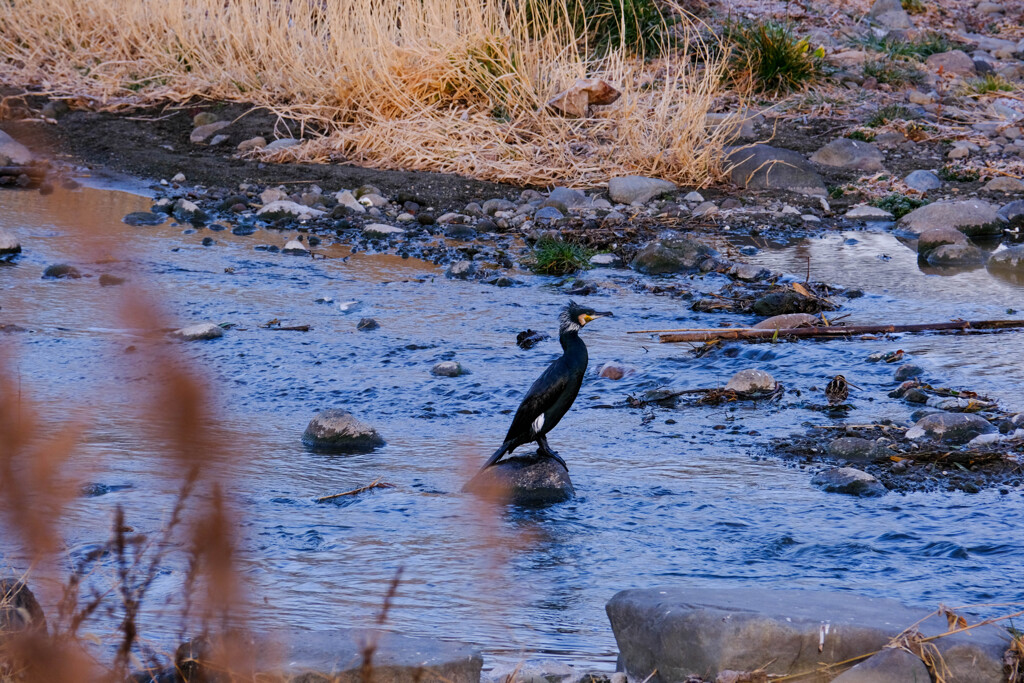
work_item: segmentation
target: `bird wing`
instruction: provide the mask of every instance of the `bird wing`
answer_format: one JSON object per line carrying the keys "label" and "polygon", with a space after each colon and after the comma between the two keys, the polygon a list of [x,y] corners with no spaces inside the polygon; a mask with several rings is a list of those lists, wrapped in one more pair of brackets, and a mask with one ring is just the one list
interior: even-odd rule
{"label": "bird wing", "polygon": [[[524,436],[529,436],[531,425],[537,417],[543,414],[555,405],[566,391],[570,390],[574,382],[578,385],[577,373],[572,372],[564,361],[564,357],[560,357],[549,366],[531,386],[516,412],[514,419],[505,438],[506,443]],[[578,391],[578,386],[574,388]]]}

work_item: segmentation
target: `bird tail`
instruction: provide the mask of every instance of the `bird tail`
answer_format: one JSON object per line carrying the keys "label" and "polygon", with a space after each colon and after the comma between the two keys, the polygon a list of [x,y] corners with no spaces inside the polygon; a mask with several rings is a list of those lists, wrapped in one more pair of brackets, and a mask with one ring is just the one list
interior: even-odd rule
{"label": "bird tail", "polygon": [[509,451],[511,445],[511,441],[506,441],[486,462],[481,469],[481,472],[495,464],[503,456]]}

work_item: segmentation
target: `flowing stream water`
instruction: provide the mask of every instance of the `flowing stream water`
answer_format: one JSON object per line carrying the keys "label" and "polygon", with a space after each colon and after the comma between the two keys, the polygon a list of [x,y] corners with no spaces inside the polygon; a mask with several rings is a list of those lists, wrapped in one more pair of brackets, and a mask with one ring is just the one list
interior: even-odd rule
{"label": "flowing stream water", "polygon": [[[68,565],[105,541],[115,507],[123,505],[129,525],[146,534],[164,525],[176,486],[152,447],[148,419],[134,408],[131,388],[148,376],[126,353],[135,333],[115,313],[122,290],[142,286],[158,300],[168,326],[205,321],[237,324],[220,339],[179,345],[186,362],[207,379],[217,408],[210,416],[242,445],[230,463],[229,491],[238,514],[243,573],[254,627],[312,629],[371,625],[397,568],[404,572],[387,624],[399,632],[470,642],[484,650],[486,665],[525,658],[553,658],[611,668],[617,652],[603,606],[620,589],[651,586],[800,588],[838,590],[927,606],[1024,601],[1019,571],[1024,564],[1024,493],[899,493],[872,500],[825,493],[811,486],[809,470],[759,455],[770,438],[801,432],[810,424],[909,420],[910,407],[890,397],[894,366],[865,362],[870,353],[901,348],[938,383],[983,391],[1011,410],[1024,410],[1024,334],[906,336],[900,339],[735,345],[697,359],[686,345],[663,344],[626,331],[753,322],[748,316],[695,314],[685,301],[639,293],[630,270],[594,270],[586,276],[604,286],[585,303],[616,314],[585,329],[592,364],[577,403],[549,439],[568,462],[578,495],[573,501],[543,509],[488,509],[459,489],[500,441],[523,392],[558,352],[556,314],[567,298],[554,279],[521,274],[526,286],[503,288],[446,279],[439,267],[413,259],[356,253],[336,244],[317,249],[329,258],[313,260],[253,249],[258,244],[284,245],[285,233],[264,230],[246,238],[206,229],[183,235],[188,226],[128,227],[120,217],[151,205],[145,194],[98,186],[46,195],[15,190],[0,193],[0,226],[16,233],[26,250],[14,265],[0,265],[0,320],[32,330],[0,337],[25,395],[55,424],[75,416],[90,426],[70,464],[85,483],[104,483],[109,493],[72,499],[63,526]],[[915,254],[885,230],[838,233],[762,248],[746,260],[803,277],[809,257],[812,277],[865,291],[841,310],[855,323],[1010,317],[1006,309],[1024,307],[1024,287],[977,270],[944,276],[919,271]],[[678,389],[722,386],[736,370],[767,369],[790,390],[780,403],[646,409],[624,408],[626,395],[661,386]],[[299,437],[312,414],[327,407],[346,407],[378,428],[388,445],[370,454],[332,457],[304,450]],[[839,419],[806,407],[837,372],[857,383],[849,416]],[[150,596],[156,605],[175,603],[186,567],[170,557]],[[317,505],[315,498],[365,485],[379,476],[396,487]],[[92,278],[41,280],[44,267],[71,262]],[[472,373],[458,378],[434,378],[430,367],[446,358],[460,361]],[[530,351],[517,348],[515,334],[530,327],[553,335]],[[597,376],[598,367],[611,360],[636,370],[619,382]],[[172,638],[172,628],[153,615],[144,619],[150,639]],[[313,327],[306,333],[260,329],[272,318]],[[4,541],[0,560],[21,571],[19,548]],[[123,287],[99,287],[98,273],[128,275]],[[678,277],[697,289],[714,289],[725,279]],[[376,317],[379,330],[356,331],[359,317]],[[102,616],[93,628],[101,634],[116,627],[116,619]]]}

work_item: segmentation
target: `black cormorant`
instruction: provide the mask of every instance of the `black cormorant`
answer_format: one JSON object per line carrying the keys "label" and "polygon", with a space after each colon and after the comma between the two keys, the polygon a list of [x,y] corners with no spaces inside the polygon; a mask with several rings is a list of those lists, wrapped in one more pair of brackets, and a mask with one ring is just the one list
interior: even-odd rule
{"label": "black cormorant", "polygon": [[482,469],[488,468],[519,446],[534,441],[538,444],[538,454],[553,458],[568,470],[566,463],[557,453],[551,450],[545,435],[554,428],[572,405],[580,389],[588,364],[588,354],[586,346],[579,336],[579,330],[594,319],[612,315],[612,312],[598,312],[570,301],[560,314],[559,340],[564,354],[554,361],[531,386],[519,407],[502,445],[488,460]]}

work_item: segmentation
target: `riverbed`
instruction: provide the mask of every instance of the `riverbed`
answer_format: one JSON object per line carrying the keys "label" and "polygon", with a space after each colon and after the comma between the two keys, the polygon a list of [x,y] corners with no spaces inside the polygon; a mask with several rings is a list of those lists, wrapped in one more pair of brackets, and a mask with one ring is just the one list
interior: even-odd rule
{"label": "riverbed", "polygon": [[[498,444],[525,389],[557,354],[557,311],[568,301],[560,279],[515,273],[523,285],[507,288],[445,278],[443,268],[411,258],[351,251],[346,245],[322,244],[315,260],[255,248],[283,244],[295,233],[266,229],[247,236],[180,225],[129,227],[120,218],[152,205],[142,184],[89,182],[81,189],[0,193],[0,226],[15,233],[26,250],[14,265],[0,266],[0,321],[30,330],[4,335],[24,395],[40,402],[44,416],[59,421],[77,416],[90,426],[70,465],[82,484],[105,484],[109,493],[73,499],[63,525],[68,566],[105,540],[117,505],[135,530],[151,534],[164,525],[176,486],[148,441],[151,427],[132,405],[132,386],[147,380],[147,370],[125,360],[138,334],[117,315],[119,296],[135,287],[150,293],[171,328],[204,321],[232,325],[221,339],[177,345],[183,363],[206,378],[215,404],[209,415],[235,442],[227,487],[237,513],[243,579],[254,628],[316,629],[371,625],[398,568],[403,574],[387,623],[398,632],[471,642],[484,650],[486,667],[527,658],[552,658],[611,670],[617,651],[603,606],[617,590],[665,584],[839,590],[926,606],[1024,601],[1018,574],[1023,561],[1024,492],[915,493],[863,499],[821,492],[810,485],[810,471],[762,454],[768,441],[821,424],[908,423],[911,407],[886,395],[895,385],[892,365],[865,362],[873,352],[901,349],[938,384],[980,390],[1009,410],[1024,410],[1024,334],[946,335],[747,345],[737,344],[697,358],[688,345],[670,345],[628,331],[754,322],[747,316],[694,313],[687,300],[653,296],[635,285],[644,279],[627,269],[597,269],[585,277],[601,286],[585,303],[616,314],[585,328],[591,368],[576,404],[549,439],[568,462],[578,496],[568,503],[542,509],[490,509],[458,491]],[[1005,318],[1024,301],[1024,287],[977,270],[939,276],[919,270],[915,253],[882,226],[792,241],[761,241],[746,261],[803,277],[810,257],[811,277],[866,293],[841,308],[850,323],[943,321],[952,318]],[[789,390],[779,403],[733,403],[716,407],[628,408],[624,399],[652,388],[720,387],[744,367],[768,370]],[[317,410],[344,407],[378,428],[388,445],[368,455],[328,456],[304,450],[300,433]],[[858,385],[846,417],[814,410],[827,379],[840,372]],[[172,557],[154,587],[152,605],[175,604],[185,572],[182,558]],[[353,489],[380,478],[396,486],[318,505],[317,497]],[[177,635],[155,611],[143,619],[149,641],[171,641]],[[44,281],[42,271],[53,263],[74,263],[87,278]],[[471,373],[457,378],[435,378],[429,370],[440,360],[458,360]],[[529,351],[516,347],[516,333],[529,328],[553,335]],[[717,289],[725,276],[672,277],[697,291]],[[600,379],[596,370],[609,361],[632,369],[623,380]],[[0,558],[19,571],[22,552],[5,541]],[[263,329],[271,319],[312,328],[306,333]],[[116,618],[100,616],[91,629],[102,636],[116,628]],[[120,287],[99,287],[102,272],[128,278]],[[380,322],[377,330],[355,329],[364,316]]]}

